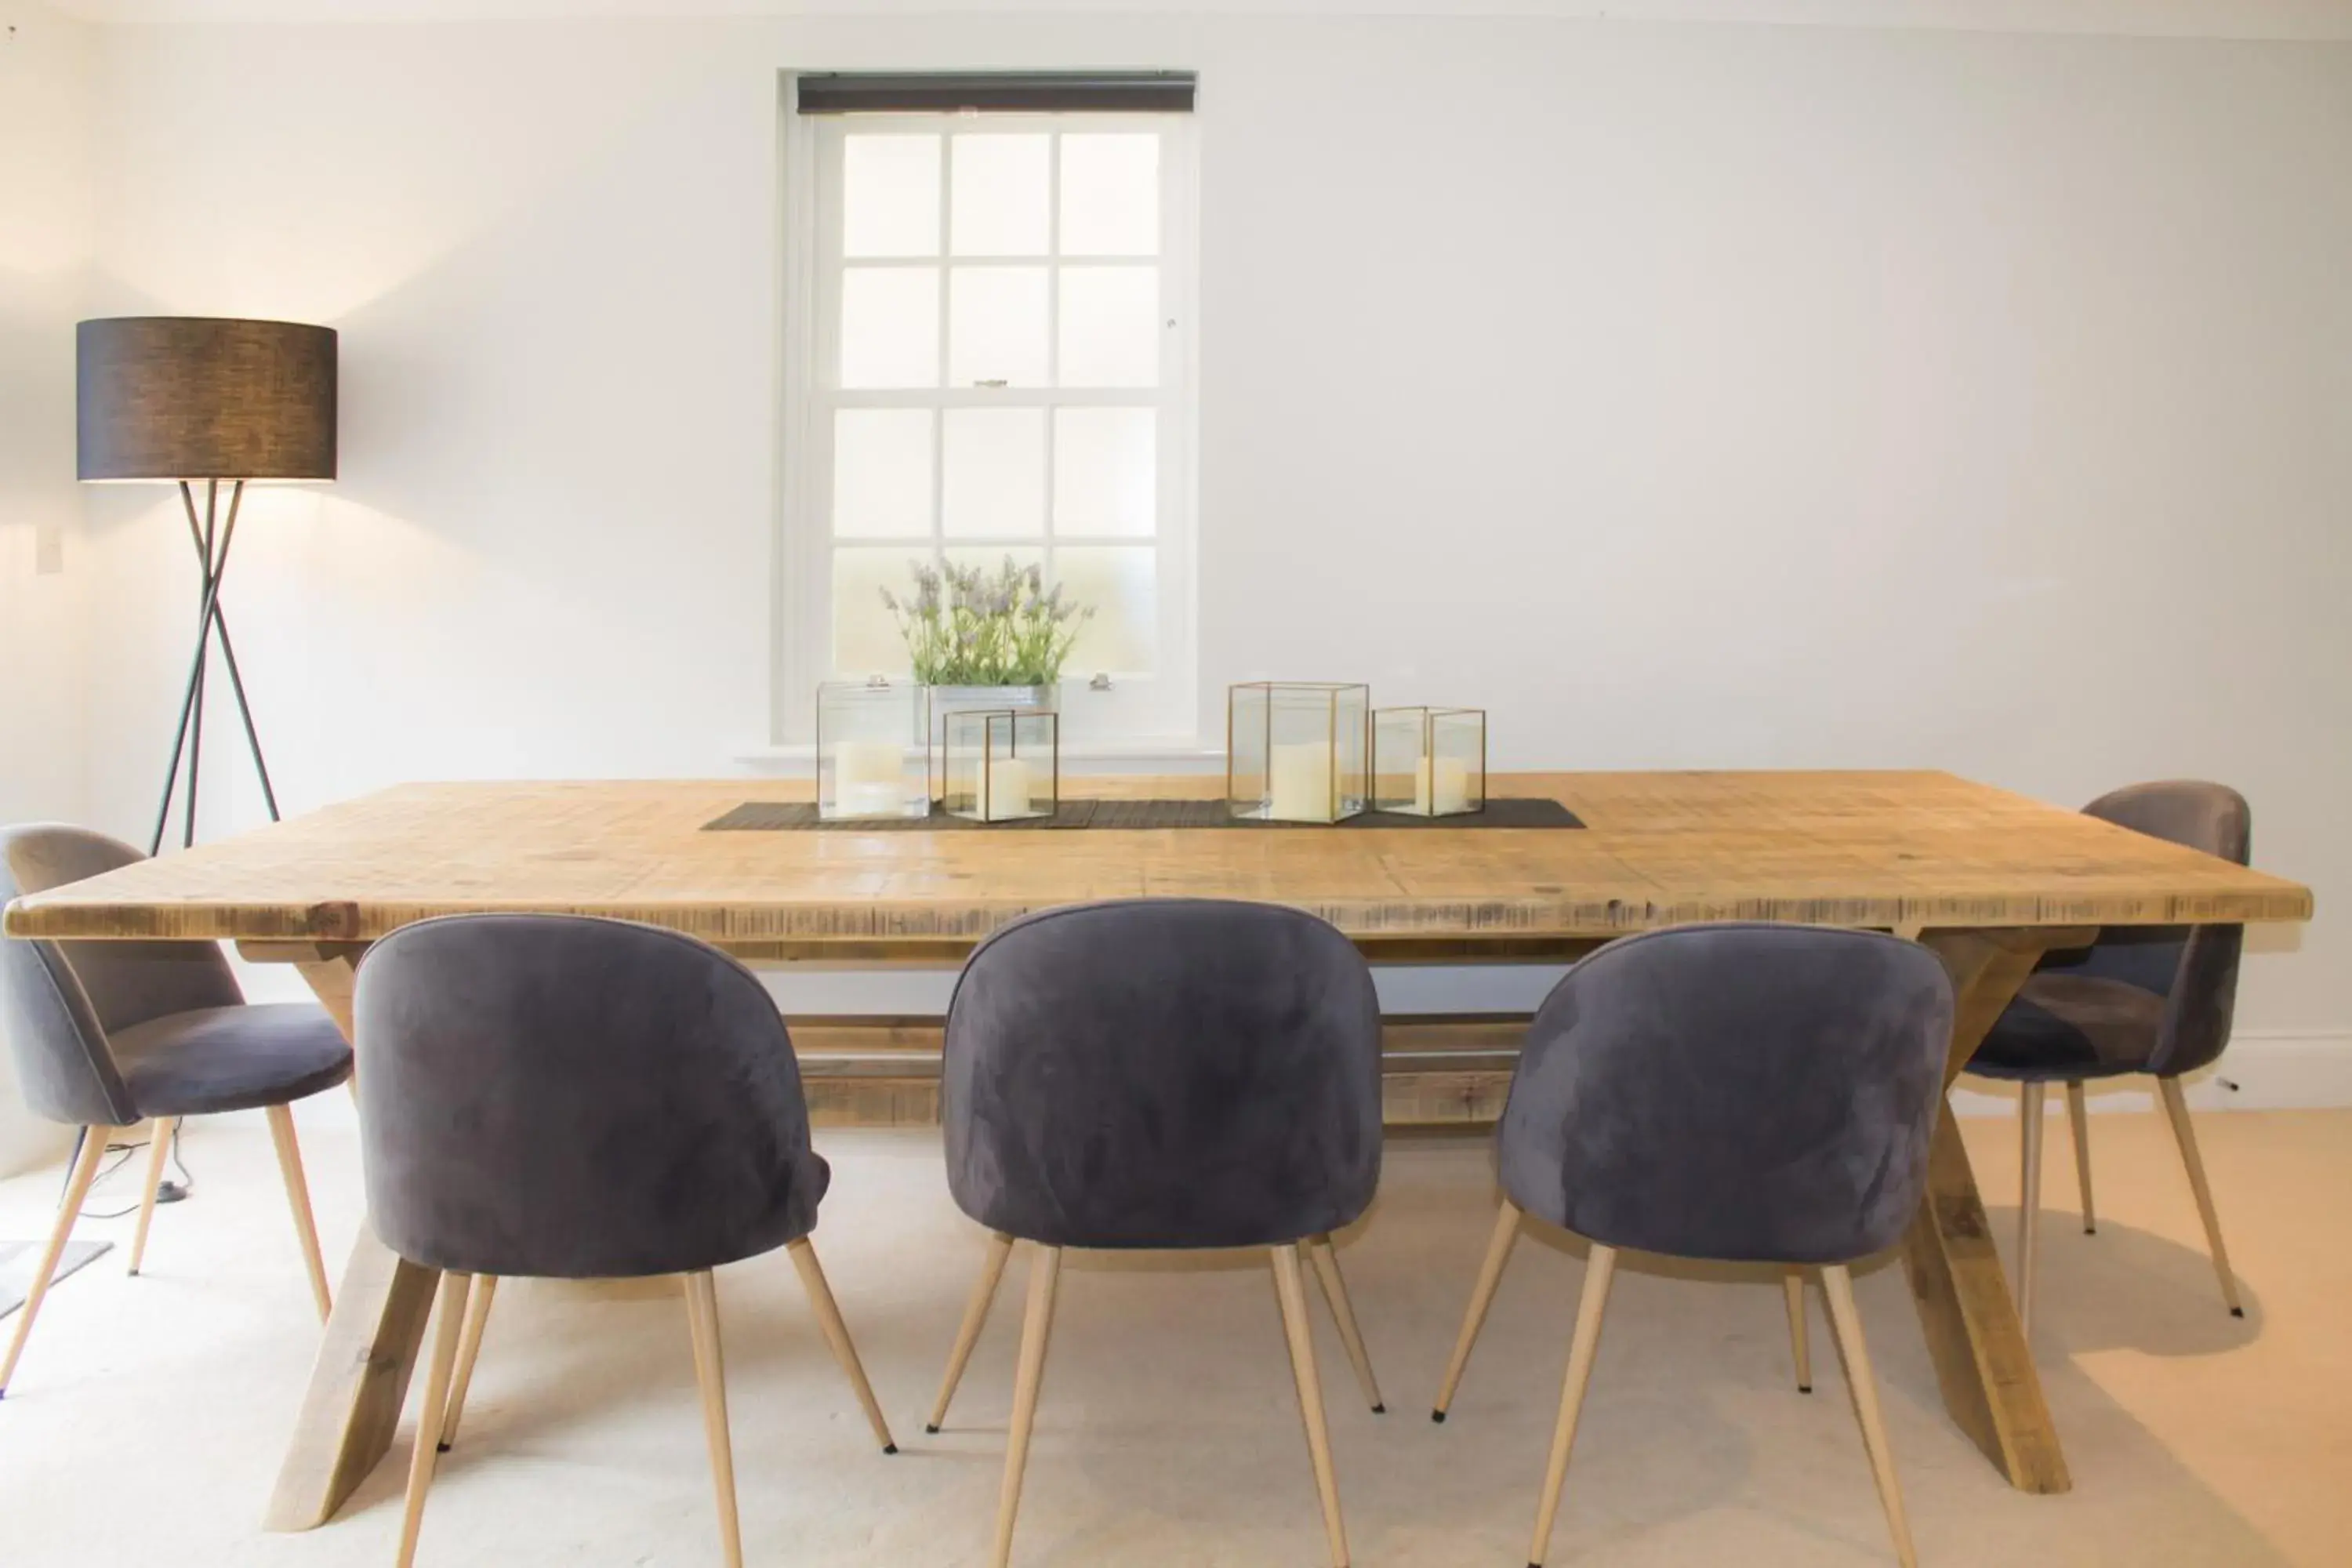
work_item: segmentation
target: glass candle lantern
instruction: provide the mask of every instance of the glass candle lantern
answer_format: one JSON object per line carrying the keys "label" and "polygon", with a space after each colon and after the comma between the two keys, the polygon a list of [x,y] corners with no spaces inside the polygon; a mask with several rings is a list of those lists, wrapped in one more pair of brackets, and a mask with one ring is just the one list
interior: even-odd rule
{"label": "glass candle lantern", "polygon": [[1058,711],[1059,686],[1058,685],[981,687],[952,685],[929,686],[931,793],[935,803],[942,800],[945,789],[945,746],[947,720],[956,712],[974,710]]}
{"label": "glass candle lantern", "polygon": [[817,803],[821,819],[921,818],[929,814],[928,692],[920,684],[877,681],[824,683],[818,689],[816,708]]}
{"label": "glass candle lantern", "polygon": [[1367,808],[1369,789],[1369,689],[1361,684],[1262,682],[1233,686],[1229,690],[1228,804],[1234,816],[1272,821],[1328,824],[1356,816]]}
{"label": "glass candle lantern", "polygon": [[943,745],[943,809],[957,816],[982,822],[1000,822],[1053,816],[1058,807],[1058,718],[1052,710],[961,710],[946,716]]}
{"label": "glass candle lantern", "polygon": [[1373,715],[1373,806],[1381,812],[1429,816],[1475,814],[1484,808],[1486,783],[1486,714],[1477,709],[1408,708],[1379,710]]}

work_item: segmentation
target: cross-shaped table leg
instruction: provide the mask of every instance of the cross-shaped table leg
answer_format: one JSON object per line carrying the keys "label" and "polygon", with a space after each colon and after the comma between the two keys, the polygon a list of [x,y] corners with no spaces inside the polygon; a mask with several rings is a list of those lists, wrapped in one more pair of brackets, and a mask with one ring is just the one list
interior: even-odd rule
{"label": "cross-shaped table leg", "polygon": [[[1948,1411],[2016,1489],[2041,1493],[2067,1492],[2071,1479],[1949,1103],[1942,1108],[1931,1147],[1927,1199],[1905,1238],[1902,1258]],[[2094,930],[1929,931],[1917,938],[1939,955],[1952,976],[1958,998],[1952,1048],[1945,1074],[1948,1089],[2045,952],[2090,942]]]}

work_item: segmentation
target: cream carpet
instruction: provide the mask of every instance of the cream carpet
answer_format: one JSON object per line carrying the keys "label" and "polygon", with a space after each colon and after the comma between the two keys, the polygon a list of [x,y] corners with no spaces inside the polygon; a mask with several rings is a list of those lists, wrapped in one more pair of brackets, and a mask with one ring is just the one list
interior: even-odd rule
{"label": "cream carpet", "polygon": [[[2101,1233],[2080,1234],[2063,1113],[2051,1114],[2039,1354],[2076,1485],[2067,1497],[2012,1493],[1943,1415],[1898,1268],[1875,1268],[1858,1286],[1922,1560],[1930,1564],[2339,1564],[2352,1552],[2352,1113],[2242,1113],[2201,1118],[2207,1157],[2250,1306],[2242,1322],[2221,1309],[2176,1155],[2152,1115],[2095,1116]],[[268,1141],[259,1124],[191,1125],[184,1142],[196,1197],[160,1212],[142,1279],[108,1258],[57,1289],[0,1413],[0,1563],[373,1566],[393,1559],[406,1436],[334,1524],[306,1535],[263,1535],[257,1527],[317,1334]],[[945,1433],[921,1427],[982,1244],[946,1197],[935,1133],[822,1134],[836,1178],[816,1243],[904,1452],[880,1456],[781,1255],[724,1270],[719,1281],[748,1559],[761,1564],[966,1564],[987,1561],[1025,1269],[1017,1255]],[[1020,1564],[1318,1564],[1323,1541],[1266,1266],[1244,1257],[1078,1258],[1066,1269],[1015,1552]],[[1778,1290],[1771,1279],[1630,1262],[1620,1272],[1550,1563],[1863,1565],[1893,1560],[1817,1295],[1813,1302],[1816,1394],[1794,1392]],[[1393,1143],[1379,1207],[1340,1249],[1391,1414],[1367,1412],[1318,1301],[1317,1328],[1340,1485],[1357,1564],[1521,1564],[1582,1264],[1564,1237],[1521,1244],[1449,1423],[1426,1415],[1493,1214],[1484,1141],[1433,1139]],[[512,1282],[500,1292],[457,1451],[445,1458],[425,1528],[421,1564],[714,1564],[719,1555],[683,1306],[670,1288]],[[335,1271],[362,1211],[352,1133],[314,1125],[305,1138],[322,1232]],[[2014,1122],[1966,1124],[2005,1250],[2013,1226]],[[58,1188],[53,1171],[0,1183],[0,1237],[39,1235]],[[92,1205],[117,1207],[137,1177],[126,1169]],[[88,1232],[128,1239],[126,1219]]]}

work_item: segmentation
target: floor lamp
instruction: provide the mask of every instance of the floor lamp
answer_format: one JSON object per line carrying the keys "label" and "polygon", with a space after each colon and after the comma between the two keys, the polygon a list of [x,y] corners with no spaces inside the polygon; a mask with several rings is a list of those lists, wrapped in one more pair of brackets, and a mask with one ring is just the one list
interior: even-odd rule
{"label": "floor lamp", "polygon": [[[279,815],[219,595],[245,487],[249,480],[331,480],[336,476],[338,337],[332,329],[286,322],[212,318],[128,317],[84,321],[78,327],[78,475],[83,481],[176,481],[201,568],[197,635],[150,851],[159,852],[186,758],[184,847],[194,840],[208,654],[216,638],[272,821]],[[200,514],[195,493],[199,482],[205,492]],[[219,506],[223,485],[227,487],[226,514]]]}

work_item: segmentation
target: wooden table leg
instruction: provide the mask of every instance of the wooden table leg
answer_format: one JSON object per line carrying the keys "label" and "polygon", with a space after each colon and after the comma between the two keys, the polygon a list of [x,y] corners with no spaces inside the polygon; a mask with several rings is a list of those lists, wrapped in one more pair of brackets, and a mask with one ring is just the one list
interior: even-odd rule
{"label": "wooden table leg", "polygon": [[317,1362],[264,1521],[265,1530],[286,1531],[309,1530],[327,1522],[388,1451],[398,1423],[438,1285],[439,1272],[401,1259],[363,1227],[336,1292]]}
{"label": "wooden table leg", "polygon": [[[397,1426],[439,1281],[439,1272],[400,1259],[362,1225],[337,1290],[313,1372],[264,1521],[265,1529],[280,1531],[307,1531],[327,1522],[388,1451]],[[306,948],[297,965],[347,1038],[352,1035],[352,980],[362,948],[342,945]]]}
{"label": "wooden table leg", "polygon": [[[1902,1258],[1948,1411],[2018,1489],[2048,1494],[2070,1490],[2071,1479],[1949,1103],[1942,1107],[1931,1148],[1927,1196],[1905,1239]],[[2095,931],[1930,931],[1917,939],[1937,952],[1952,975],[1958,998],[1952,1049],[1945,1078],[1948,1088],[2046,951],[2088,942]]]}

